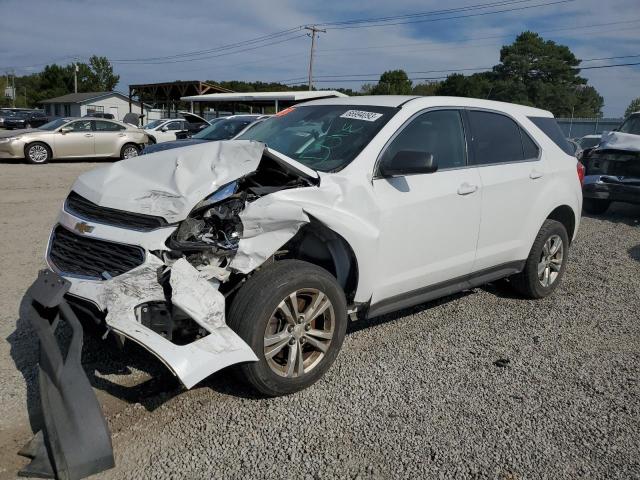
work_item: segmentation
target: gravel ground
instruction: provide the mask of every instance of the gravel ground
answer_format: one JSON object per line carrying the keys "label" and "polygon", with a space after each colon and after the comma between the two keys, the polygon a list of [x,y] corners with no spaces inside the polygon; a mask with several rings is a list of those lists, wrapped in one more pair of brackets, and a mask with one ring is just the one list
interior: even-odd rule
{"label": "gravel ground", "polygon": [[[640,207],[617,205],[605,216],[584,218],[562,285],[551,298],[537,301],[520,300],[498,285],[479,288],[392,315],[352,324],[336,363],[323,380],[307,390],[285,398],[259,399],[224,370],[190,391],[184,391],[160,364],[139,348],[129,347],[123,352],[108,351],[100,341],[88,336],[83,361],[107,414],[113,435],[117,467],[98,478],[479,478],[640,478]],[[39,167],[0,165],[2,243],[4,250],[0,272],[2,309],[0,361],[2,411],[12,413],[0,416],[0,477],[11,478],[24,462],[12,453],[30,437],[30,426],[38,424],[33,381],[35,345],[25,322],[18,317],[23,294],[39,268],[48,230],[74,176],[96,164],[66,163]]]}

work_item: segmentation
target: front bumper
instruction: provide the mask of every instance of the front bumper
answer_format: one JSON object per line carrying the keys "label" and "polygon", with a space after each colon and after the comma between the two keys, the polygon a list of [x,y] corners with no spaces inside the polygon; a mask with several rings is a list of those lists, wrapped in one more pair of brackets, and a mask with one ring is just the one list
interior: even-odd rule
{"label": "front bumper", "polygon": [[640,204],[640,178],[621,177],[604,175],[591,175],[585,177],[583,187],[583,197],[588,198],[630,203],[635,204]]}
{"label": "front bumper", "polygon": [[[138,246],[145,250],[145,260],[141,265],[123,274],[107,280],[100,280],[71,275],[59,270],[47,254],[47,265],[71,282],[68,294],[93,304],[97,311],[104,313],[106,328],[139,344],[159,358],[188,389],[213,373],[232,364],[258,360],[251,348],[224,323],[225,300],[217,288],[217,283],[201,277],[198,271],[184,260],[168,265],[151,252],[166,250],[165,241],[176,227],[170,226],[149,231],[136,231],[92,222],[89,226],[93,228],[89,233],[86,228],[87,221],[62,209],[57,223],[77,235]],[[188,344],[180,345],[174,343],[142,323],[141,305],[169,300],[185,312],[208,333],[204,336]],[[171,270],[172,297],[167,300],[165,291],[159,281],[158,271]],[[79,223],[85,226],[81,235],[76,228]],[[52,248],[50,238],[47,252]]]}
{"label": "front bumper", "polygon": [[0,142],[0,159],[20,159],[24,158],[24,146],[23,142],[17,141],[16,140],[9,142]]}

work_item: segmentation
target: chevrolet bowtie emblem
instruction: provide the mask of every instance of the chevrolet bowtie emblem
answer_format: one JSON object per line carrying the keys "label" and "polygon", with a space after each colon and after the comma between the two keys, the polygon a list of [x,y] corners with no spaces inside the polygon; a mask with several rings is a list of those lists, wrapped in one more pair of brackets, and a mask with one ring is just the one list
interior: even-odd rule
{"label": "chevrolet bowtie emblem", "polygon": [[82,222],[77,222],[74,227],[75,230],[82,234],[91,233],[94,229],[94,227],[87,224],[88,223]]}

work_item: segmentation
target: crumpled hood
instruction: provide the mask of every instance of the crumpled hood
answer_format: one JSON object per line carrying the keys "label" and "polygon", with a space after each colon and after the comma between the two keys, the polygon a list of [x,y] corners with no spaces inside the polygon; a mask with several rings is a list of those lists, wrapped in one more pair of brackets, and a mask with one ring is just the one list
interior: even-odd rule
{"label": "crumpled hood", "polygon": [[162,217],[171,223],[185,219],[196,204],[223,186],[256,170],[264,153],[278,162],[309,178],[318,178],[317,173],[301,164],[267,148],[264,143],[247,140],[232,140],[212,142],[135,157],[84,173],[73,183],[72,190],[98,205],[126,211]]}
{"label": "crumpled hood", "polygon": [[640,135],[630,134],[612,131],[602,135],[600,143],[595,150],[618,150],[634,152],[640,152]]}
{"label": "crumpled hood", "polygon": [[145,147],[143,153],[148,154],[178,148],[182,148],[188,146],[209,142],[209,140],[188,138],[190,139],[180,139],[159,143]]}
{"label": "crumpled hood", "polygon": [[265,147],[263,143],[252,141],[235,141],[233,142],[213,142],[182,149],[176,149],[132,158],[90,171],[81,175],[72,186],[72,190],[98,205],[133,212],[164,217],[170,223],[183,220],[197,203],[222,186],[255,170],[261,160]]}

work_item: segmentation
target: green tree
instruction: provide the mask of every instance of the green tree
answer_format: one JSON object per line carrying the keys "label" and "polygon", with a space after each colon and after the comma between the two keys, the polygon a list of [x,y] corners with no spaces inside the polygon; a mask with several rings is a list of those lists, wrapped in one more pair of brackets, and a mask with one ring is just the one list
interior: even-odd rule
{"label": "green tree", "polygon": [[93,55],[89,60],[89,68],[90,72],[89,76],[95,89],[94,91],[112,91],[119,82],[120,76],[113,73],[113,67],[107,57]]}
{"label": "green tree", "polygon": [[391,70],[389,71],[385,71],[380,77],[378,84],[372,89],[371,94],[378,95],[410,95],[412,91],[412,83],[404,70]]}
{"label": "green tree", "polygon": [[500,53],[500,63],[489,72],[478,73],[468,76],[457,74],[450,75],[440,85],[437,90],[438,95],[445,95],[484,98],[534,106],[552,111],[557,116],[572,116],[588,117],[601,116],[601,110],[604,103],[603,99],[592,86],[587,86],[587,80],[579,76],[579,61],[567,46],[557,44],[553,41],[545,40],[535,32],[522,32],[513,43],[502,47]]}
{"label": "green tree", "polygon": [[440,84],[439,82],[426,82],[424,83],[418,84],[412,87],[412,95],[431,96],[436,95]]}
{"label": "green tree", "polygon": [[631,102],[625,111],[625,117],[629,116],[630,114],[635,112],[640,111],[640,97],[638,97]]}

